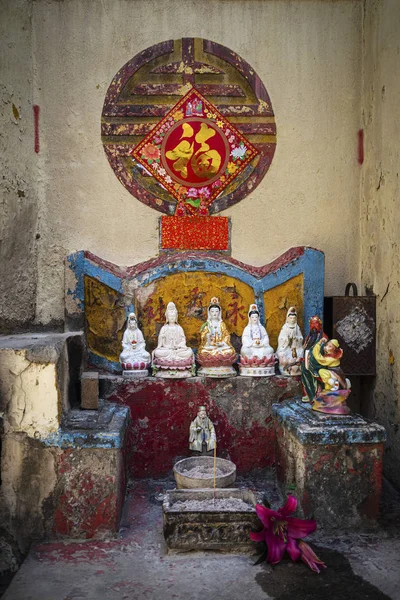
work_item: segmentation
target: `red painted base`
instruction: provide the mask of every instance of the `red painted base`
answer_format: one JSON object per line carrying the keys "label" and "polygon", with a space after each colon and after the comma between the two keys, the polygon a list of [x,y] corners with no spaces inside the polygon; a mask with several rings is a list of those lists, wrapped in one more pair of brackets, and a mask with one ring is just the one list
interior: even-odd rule
{"label": "red painted base", "polygon": [[208,414],[216,427],[219,457],[229,457],[236,464],[238,473],[245,474],[257,468],[264,468],[275,463],[275,431],[272,423],[271,404],[301,393],[300,384],[295,378],[275,377],[266,378],[236,377],[223,380],[197,377],[180,380],[158,380],[150,378],[122,383],[109,377],[101,381],[101,395],[111,401],[129,406],[132,419],[127,433],[126,450],[128,472],[131,477],[157,477],[169,474],[177,458],[189,456],[189,426],[196,414],[199,405],[206,405]]}
{"label": "red painted base", "polygon": [[297,439],[280,423],[276,423],[277,446],[276,451],[276,469],[278,479],[285,491],[297,497],[300,511],[306,518],[316,519],[319,526],[331,529],[339,527],[359,527],[365,521],[375,520],[378,516],[382,484],[383,443],[359,444],[336,444],[332,445],[312,444],[304,445]]}
{"label": "red painted base", "polygon": [[121,450],[100,448],[92,449],[73,448],[64,450],[58,457],[57,471],[58,481],[57,487],[58,493],[55,499],[56,505],[53,520],[52,533],[57,537],[84,538],[100,537],[107,533],[114,533],[118,531],[120,517],[125,497],[126,479],[124,461]]}

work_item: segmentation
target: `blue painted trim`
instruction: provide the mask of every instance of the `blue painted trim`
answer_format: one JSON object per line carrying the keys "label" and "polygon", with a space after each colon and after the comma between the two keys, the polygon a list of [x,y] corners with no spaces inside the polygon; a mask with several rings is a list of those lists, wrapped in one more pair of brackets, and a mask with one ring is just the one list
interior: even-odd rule
{"label": "blue painted trim", "polygon": [[106,358],[96,354],[89,350],[88,353],[88,360],[89,364],[93,365],[101,370],[103,370],[117,374],[122,374],[122,368],[120,363],[112,361]]}
{"label": "blue painted trim", "polygon": [[70,431],[60,431],[52,435],[41,439],[42,443],[48,447],[71,448],[92,448],[115,449],[122,448],[123,446],[124,435],[120,433],[106,432],[86,433],[88,432]]}
{"label": "blue painted trim", "polygon": [[[255,300],[259,307],[261,320],[265,323],[264,293],[284,283],[300,274],[304,275],[304,324],[305,334],[309,333],[309,320],[314,314],[323,318],[324,284],[324,254],[320,251],[310,248],[304,248],[303,254],[295,258],[289,263],[266,275],[262,278],[258,278],[239,267],[217,259],[209,258],[179,260],[179,255],[175,262],[160,264],[144,273],[139,274],[136,279],[138,285],[144,286],[172,274],[183,272],[195,272],[199,271],[230,276],[246,284],[254,290]],[[84,276],[87,275],[101,282],[119,293],[124,294],[123,279],[94,264],[91,260],[84,257],[84,252],[78,252],[68,257],[71,267],[75,272],[77,280],[76,289],[70,292],[77,298],[82,310],[84,306]],[[90,352],[89,354],[91,363],[99,368],[116,373],[121,373],[121,368],[119,364]],[[126,315],[135,310],[135,306],[131,305],[126,308]]]}
{"label": "blue painted trim", "polygon": [[105,425],[104,430],[94,429],[72,429],[60,427],[58,431],[48,436],[41,438],[40,440],[46,447],[72,448],[83,449],[92,448],[115,449],[123,448],[126,430],[126,426],[129,418],[129,408],[125,406],[117,406],[116,404],[113,408],[113,420],[114,428],[107,430]]}
{"label": "blue painted trim", "polygon": [[74,272],[76,280],[76,286],[74,290],[68,289],[67,294],[72,295],[74,300],[76,300],[81,311],[84,311],[84,267],[85,269],[84,260],[84,251],[79,251],[67,257],[69,264],[69,268]]}
{"label": "blue painted trim", "polygon": [[107,271],[98,266],[93,264],[89,259],[85,258],[84,261],[85,262],[84,269],[84,274],[95,279],[111,288],[112,289],[120,293],[123,293],[123,288],[122,279]]}

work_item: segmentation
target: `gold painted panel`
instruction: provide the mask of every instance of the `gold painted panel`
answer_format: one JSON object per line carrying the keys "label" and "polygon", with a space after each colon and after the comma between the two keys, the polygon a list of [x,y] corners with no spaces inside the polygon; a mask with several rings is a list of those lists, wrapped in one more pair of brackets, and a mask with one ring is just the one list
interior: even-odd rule
{"label": "gold painted panel", "polygon": [[298,315],[298,323],[302,331],[304,331],[304,324],[303,320],[304,310],[304,276],[301,274],[269,290],[264,293],[264,300],[266,320],[266,327],[272,347],[276,350],[278,343],[278,337],[281,329],[286,320],[287,310],[292,306],[296,307]]}
{"label": "gold painted panel", "polygon": [[213,296],[217,296],[221,304],[223,312],[223,318],[231,335],[232,342],[236,349],[240,348],[240,338],[244,328],[247,324],[247,315],[249,306],[254,300],[254,293],[252,288],[246,284],[230,276],[205,272],[189,272],[172,274],[140,289],[136,299],[139,321],[149,349],[153,349],[157,344],[158,334],[161,327],[165,322],[165,312],[168,302],[172,301],[176,304],[179,315],[179,324],[183,327],[187,341],[187,345],[193,348],[197,348],[199,344],[199,330],[203,322],[207,320],[207,311],[210,300]]}
{"label": "gold painted panel", "polygon": [[118,362],[120,353],[122,348],[121,344],[126,318],[126,314],[124,306],[123,295],[117,292],[106,285],[90,277],[85,276],[84,281],[85,310],[86,326],[86,337],[89,350],[112,361]]}

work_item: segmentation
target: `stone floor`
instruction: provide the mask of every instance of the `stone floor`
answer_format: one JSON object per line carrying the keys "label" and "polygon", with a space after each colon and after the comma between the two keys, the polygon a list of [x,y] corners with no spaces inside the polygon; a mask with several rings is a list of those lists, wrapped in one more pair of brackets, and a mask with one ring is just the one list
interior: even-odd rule
{"label": "stone floor", "polygon": [[[34,547],[6,591],[3,600],[129,600],[141,599],[162,600],[169,598],[176,600],[244,600],[272,600],[369,600],[400,599],[400,496],[386,483],[380,526],[364,533],[345,532],[335,535],[315,534],[308,539],[328,567],[318,575],[311,571],[302,563],[294,564],[287,558],[274,567],[263,563],[254,567],[255,556],[199,552],[168,554],[163,540],[161,504],[164,490],[174,487],[171,480],[159,481],[140,480],[130,484],[120,532],[116,539],[99,541],[47,542]],[[281,500],[271,479],[264,486],[273,507],[277,508]],[[250,486],[260,489],[260,479],[250,481]]]}

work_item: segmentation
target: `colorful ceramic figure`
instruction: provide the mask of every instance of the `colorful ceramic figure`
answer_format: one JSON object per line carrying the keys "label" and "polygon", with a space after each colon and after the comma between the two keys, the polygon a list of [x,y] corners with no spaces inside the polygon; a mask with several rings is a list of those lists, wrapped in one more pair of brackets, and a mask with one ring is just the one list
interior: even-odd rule
{"label": "colorful ceramic figure", "polygon": [[220,377],[235,376],[236,372],[232,365],[236,362],[237,358],[236,352],[231,343],[229,333],[222,319],[222,310],[217,297],[213,297],[208,308],[208,319],[202,326],[200,330],[201,341],[198,351],[197,359],[201,367],[197,374],[213,377]]}
{"label": "colorful ceramic figure", "polygon": [[144,377],[148,375],[148,371],[147,370],[150,365],[150,355],[145,348],[145,341],[141,330],[138,328],[136,315],[132,312],[128,317],[127,327],[123,335],[122,344],[123,349],[120,355],[120,362],[123,369],[123,374],[127,376],[136,377]]}
{"label": "colorful ceramic figure", "polygon": [[339,345],[338,341],[334,339],[329,341],[324,338],[322,338],[315,343],[312,349],[308,354],[305,361],[305,365],[315,382],[315,388],[316,390],[314,394],[312,389],[309,390],[309,399],[312,404],[312,409],[323,413],[344,415],[349,414],[350,410],[346,404],[346,400],[350,392],[350,382],[345,376],[340,366],[340,362],[343,352]]}
{"label": "colorful ceramic figure", "polygon": [[279,370],[282,375],[293,376],[301,375],[301,359],[304,355],[303,340],[303,336],[297,322],[297,312],[295,307],[290,307],[287,313],[286,321],[281,330],[279,335],[278,342],[277,354],[279,362]]}
{"label": "colorful ceramic figure", "polygon": [[156,377],[173,378],[182,378],[194,375],[194,355],[192,350],[186,346],[186,339],[182,328],[178,323],[178,312],[174,303],[169,301],[166,311],[166,324],[161,328],[158,340],[158,346],[153,352],[153,373]]}
{"label": "colorful ceramic figure", "polygon": [[301,363],[301,379],[303,386],[303,391],[304,395],[302,399],[305,402],[310,402],[310,398],[314,397],[316,393],[316,382],[309,370],[306,368],[307,358],[314,345],[322,338],[328,339],[322,328],[322,321],[317,315],[311,317],[309,323],[310,331],[304,342],[303,349],[304,347],[304,359]]}
{"label": "colorful ceramic figure", "polygon": [[189,436],[189,448],[194,452],[202,454],[212,453],[216,444],[216,436],[214,426],[213,424],[207,415],[205,406],[200,406],[196,418],[191,422]]}
{"label": "colorful ceramic figure", "polygon": [[242,345],[239,367],[241,376],[270,376],[275,374],[275,357],[273,348],[269,345],[269,338],[266,329],[260,322],[258,308],[256,304],[251,304],[248,313],[248,324],[245,328],[242,335]]}

